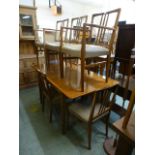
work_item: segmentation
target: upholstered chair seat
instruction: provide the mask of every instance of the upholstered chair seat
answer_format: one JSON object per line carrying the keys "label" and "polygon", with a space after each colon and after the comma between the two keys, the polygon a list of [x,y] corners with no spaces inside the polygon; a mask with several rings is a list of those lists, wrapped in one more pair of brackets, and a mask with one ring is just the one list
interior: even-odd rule
{"label": "upholstered chair seat", "polygon": [[[85,57],[85,58],[96,57],[103,55],[107,55],[109,51],[107,48],[97,45],[86,44]],[[81,57],[81,46],[82,46],[81,44],[69,43],[64,43],[62,47],[62,52],[72,56],[75,57]]]}
{"label": "upholstered chair seat", "polygon": [[59,52],[60,50],[60,42],[53,41],[55,42],[46,42],[45,45],[48,50],[55,51]]}
{"label": "upholstered chair seat", "polygon": [[[76,104],[71,104],[73,105],[69,106],[69,111],[70,113],[74,113],[74,115],[75,115],[80,119],[81,119],[86,122],[90,121],[89,120],[90,115],[92,108],[92,107],[90,104],[89,106],[85,104],[79,103],[74,103]],[[98,111],[99,113],[99,109],[101,105],[99,104],[100,103],[96,104],[93,115],[93,119],[94,121],[96,116],[97,117],[99,116]],[[108,114],[110,109],[109,107],[108,107],[104,109],[104,113],[101,113],[101,117],[103,117],[103,116]]]}

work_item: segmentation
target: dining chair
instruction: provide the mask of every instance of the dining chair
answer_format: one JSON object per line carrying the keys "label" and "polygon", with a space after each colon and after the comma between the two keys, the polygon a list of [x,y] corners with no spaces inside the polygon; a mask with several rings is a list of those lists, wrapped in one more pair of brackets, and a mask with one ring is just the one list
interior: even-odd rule
{"label": "dining chair", "polygon": [[54,57],[56,58],[52,57],[54,58],[54,62],[55,64],[58,60],[58,57],[60,49],[60,28],[63,26],[68,27],[69,21],[69,19],[63,19],[65,20],[60,20],[56,22],[56,29],[45,28],[43,29],[44,41],[45,56],[46,62],[47,67],[49,67],[50,61],[50,56],[56,56]]}
{"label": "dining chair", "polygon": [[43,35],[43,28],[37,28],[39,29],[34,29],[35,39],[35,45],[37,60],[38,65],[39,63],[39,56],[44,54],[44,50]]}
{"label": "dining chair", "polygon": [[[116,10],[109,11],[104,14],[104,18],[103,22],[99,25],[93,24],[84,23],[82,27],[81,28],[77,28],[61,27],[61,34],[60,55],[60,75],[62,79],[64,77],[63,68],[63,53],[67,54],[72,57],[76,57],[80,58],[81,62],[81,91],[84,91],[84,79],[85,69],[93,65],[91,64],[86,65],[84,61],[88,58],[98,57],[104,55],[108,56],[106,61],[98,62],[93,64],[94,66],[96,65],[105,64],[106,62],[106,82],[108,82],[109,70],[110,60],[110,56],[112,52],[114,47],[113,47],[115,39],[117,28],[117,26],[121,10],[122,9],[114,9]],[[73,36],[74,32],[81,32],[82,34],[82,39],[76,38]],[[68,33],[70,33],[69,37],[64,41],[64,32],[67,31],[71,31]],[[95,37],[95,41],[93,43],[88,41],[91,40],[92,35],[96,36]],[[114,18],[109,18],[112,16]],[[87,36],[87,41],[86,39]]]}
{"label": "dining chair", "polygon": [[[83,15],[85,16],[76,17],[72,18],[71,21],[71,28],[81,28],[85,22],[86,23],[87,23],[88,17],[87,15]],[[71,38],[72,37],[72,39],[69,39],[71,40],[69,41],[73,40],[73,38],[74,36],[75,41],[76,40],[80,39],[81,36],[80,31],[74,31],[74,32],[73,36],[72,36],[72,32],[71,30],[70,37]]]}
{"label": "dining chair", "polygon": [[56,91],[54,87],[52,87],[52,86],[47,79],[45,74],[44,74],[40,71],[39,70],[37,71],[38,75],[38,82],[40,95],[40,99],[42,106],[42,110],[44,113],[45,105],[45,100],[48,103],[49,107],[49,122],[52,122],[53,106],[54,104],[58,104],[60,99],[61,99],[61,98],[60,94]]}
{"label": "dining chair", "polygon": [[[111,109],[112,105],[114,101],[117,89],[117,86],[109,88],[108,88],[104,90],[90,94],[89,97],[91,97],[91,101],[90,98],[88,101],[90,101],[89,103],[79,102],[72,104],[68,107],[68,121],[70,116],[71,115],[75,117],[85,123],[86,123],[87,127],[88,137],[88,149],[91,149],[92,130],[92,127],[93,123],[104,118],[105,118],[106,128],[106,138],[108,135],[108,122]],[[68,122],[69,124],[69,121]]]}
{"label": "dining chair", "polygon": [[[117,14],[115,12],[111,11],[110,11],[106,13],[102,12],[103,13],[96,13],[92,15],[91,20],[91,24],[102,25],[109,27],[114,27],[112,26],[116,24],[114,23],[112,23],[111,20],[116,18]],[[97,40],[96,38],[100,38],[102,41],[103,37],[101,37],[101,36],[103,32],[103,30],[91,27],[90,30],[90,36],[88,41],[90,42],[88,43],[91,43],[99,41],[99,39]],[[109,73],[111,73],[112,64],[114,60],[115,52],[115,51],[117,40],[119,29],[119,28],[117,25],[116,27],[114,40],[113,42],[112,49],[109,60],[110,67],[109,70],[110,70]],[[101,56],[91,58],[93,57],[91,57],[86,59],[86,63],[87,65],[92,63],[96,63],[105,61],[106,63],[107,59],[107,55],[103,55]],[[101,66],[104,66],[103,70],[107,66],[103,65]],[[103,72],[101,73],[104,74]]]}
{"label": "dining chair", "polygon": [[[72,28],[80,28],[84,25],[83,24],[87,22],[88,18],[88,16],[86,15],[82,15],[84,16],[77,17],[73,17],[71,20],[71,22],[69,26]],[[65,32],[67,33],[65,37],[66,37],[64,41],[65,43],[67,39],[67,37],[70,38],[70,42],[73,42],[77,40],[82,39],[81,35],[82,36],[81,32],[77,31],[73,31],[75,32],[71,31],[69,33],[67,29]],[[78,62],[79,58],[77,57],[71,56],[73,57],[67,55],[69,54],[65,53],[64,53],[64,59],[66,63],[67,64],[65,65],[70,64],[71,68],[72,66],[72,64],[78,64]],[[69,60],[69,63],[67,63],[67,60]]]}

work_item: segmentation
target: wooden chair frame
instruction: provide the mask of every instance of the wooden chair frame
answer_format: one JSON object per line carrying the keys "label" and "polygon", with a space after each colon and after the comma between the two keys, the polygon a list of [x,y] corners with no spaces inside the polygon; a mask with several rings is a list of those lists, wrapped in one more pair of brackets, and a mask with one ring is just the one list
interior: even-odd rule
{"label": "wooden chair frame", "polygon": [[[109,117],[112,106],[114,102],[117,91],[117,86],[112,87],[114,88],[108,88],[105,90],[101,90],[103,91],[93,93],[93,97],[91,105],[89,118],[88,122],[85,123],[87,123],[88,139],[88,149],[91,149],[92,129],[92,124],[96,121],[104,117],[105,119],[106,117],[106,138],[108,135],[108,125]],[[75,116],[82,121],[86,122],[84,121],[86,120],[81,119],[83,118],[79,116],[73,112],[69,110],[68,111],[70,114]],[[94,116],[96,106],[98,106],[98,109],[97,116]],[[111,101],[110,100],[111,93],[113,93],[113,95]],[[100,95],[100,97],[97,101],[97,95]]]}
{"label": "wooden chair frame", "polygon": [[[56,91],[55,90],[56,94],[54,93],[54,89],[56,88],[52,87],[52,86],[48,80],[45,74],[44,74],[38,70],[37,72],[38,74],[38,81],[40,93],[40,99],[42,106],[42,110],[44,113],[45,103],[45,98],[46,98],[49,104],[49,122],[53,122],[52,121],[53,105],[55,100],[53,102],[53,99],[60,98],[60,94]],[[57,93],[57,97],[56,95]]]}
{"label": "wooden chair frame", "polygon": [[[109,53],[107,57],[106,74],[106,82],[108,81],[108,77],[109,65],[109,59],[111,58],[109,58],[113,47],[112,47],[115,35],[115,29],[113,28],[105,27],[93,24],[87,24],[85,23],[83,27],[83,29],[79,28],[73,28],[65,27],[61,27],[61,34],[60,32],[61,38],[60,51],[62,51],[63,41],[62,34],[65,29],[67,29],[81,31],[83,32],[83,36],[81,44],[82,44],[81,51],[81,91],[84,91],[84,78],[85,62],[85,56],[86,40],[86,32],[88,32],[87,28],[88,26],[91,27],[96,27],[109,30],[113,31],[112,34],[112,35],[109,46],[108,45]],[[63,77],[63,54],[64,53],[60,52],[60,73],[62,79]],[[88,65],[85,67],[87,68],[90,66]],[[101,63],[105,64],[105,60],[104,62]],[[94,64],[94,66],[97,65],[99,64]],[[91,67],[93,66],[91,65],[90,65]]]}
{"label": "wooden chair frame", "polygon": [[[85,63],[85,59],[86,43],[90,43],[86,41],[86,32],[87,34],[89,30],[92,35],[92,28],[98,28],[97,40],[96,40],[95,44],[102,46],[106,46],[107,49],[108,47],[109,53],[108,55],[107,53],[106,66],[106,82],[108,82],[109,71],[110,65],[110,56],[113,50],[113,44],[115,39],[117,27],[118,21],[120,14],[121,9],[117,9],[105,13],[97,14],[93,15],[92,20],[93,22],[93,18],[98,15],[102,15],[103,16],[102,19],[104,18],[103,22],[102,20],[104,26],[93,24],[84,23],[82,28],[77,28],[61,27],[61,33],[60,31],[61,38],[60,51],[62,51],[63,42],[63,33],[66,29],[67,32],[73,30],[78,32],[82,32],[83,33],[82,38],[81,42],[80,40],[81,46],[81,58],[80,56],[81,62],[81,91],[84,91],[84,77]],[[108,21],[109,15],[112,13],[117,13],[117,15],[114,23],[115,23],[113,27],[106,27]],[[100,41],[105,37],[106,34],[106,31],[111,31],[111,35],[108,45],[103,45],[105,44],[104,43]],[[63,54],[64,53],[60,52],[60,73],[62,79],[63,77]],[[77,37],[76,40],[74,40],[75,43],[79,43],[79,41]],[[70,42],[72,42],[70,36],[69,41]],[[105,61],[104,61],[100,63],[101,65],[101,63],[105,64]],[[87,68],[90,66],[88,65],[85,67]],[[97,65],[99,64],[95,64],[93,65]],[[71,37],[71,32],[70,35]],[[90,36],[91,38],[91,34]],[[92,68],[92,65],[91,66]]]}
{"label": "wooden chair frame", "polygon": [[[80,28],[84,25],[81,24],[86,23],[87,23],[88,16],[86,15],[84,15],[84,16],[72,18],[71,21],[71,28]],[[79,37],[80,31],[74,31],[76,41],[77,39],[78,41]],[[70,34],[70,40],[72,35],[72,30]],[[74,22],[76,22],[75,26],[74,23]]]}
{"label": "wooden chair frame", "polygon": [[[38,43],[39,39],[38,41],[39,37],[38,39],[39,35],[38,37],[38,32],[42,32],[43,34],[43,28],[39,28],[41,29],[34,29],[35,39],[35,48],[37,60],[37,64],[39,64],[39,52],[44,52],[44,46],[43,45],[39,45]],[[43,36],[42,35],[42,37],[43,37]]]}
{"label": "wooden chair frame", "polygon": [[[60,31],[60,30],[62,26],[68,27],[69,25],[69,18],[65,18],[67,19],[60,20],[56,22],[56,32],[61,32]],[[61,40],[56,38],[57,34],[55,34],[55,41],[59,41]],[[59,26],[60,24],[60,28],[59,30]],[[58,30],[59,31],[57,31],[57,30]]]}

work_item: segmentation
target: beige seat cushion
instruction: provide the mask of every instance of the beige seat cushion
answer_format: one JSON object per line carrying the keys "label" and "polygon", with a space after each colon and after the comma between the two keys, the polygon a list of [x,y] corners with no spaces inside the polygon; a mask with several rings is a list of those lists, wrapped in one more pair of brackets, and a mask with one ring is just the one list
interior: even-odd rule
{"label": "beige seat cushion", "polygon": [[[107,55],[109,51],[107,48],[97,45],[91,45],[87,44],[86,47],[86,52],[85,56],[86,58],[93,57],[97,57],[103,55]],[[65,53],[66,53],[74,57],[81,57],[81,44],[68,43],[64,43],[62,48],[62,52]]]}
{"label": "beige seat cushion", "polygon": [[60,42],[46,42],[45,44],[47,49],[59,52],[60,50]]}
{"label": "beige seat cushion", "polygon": [[[69,111],[73,114],[77,116],[79,118],[85,121],[86,122],[90,121],[89,120],[91,110],[92,106],[91,105],[76,103],[73,104],[69,106]],[[96,104],[94,113],[93,117],[94,119],[97,115],[98,117],[99,107],[100,109],[100,104]],[[106,114],[107,114],[107,113],[109,109],[110,108],[105,108],[105,111],[103,115]]]}

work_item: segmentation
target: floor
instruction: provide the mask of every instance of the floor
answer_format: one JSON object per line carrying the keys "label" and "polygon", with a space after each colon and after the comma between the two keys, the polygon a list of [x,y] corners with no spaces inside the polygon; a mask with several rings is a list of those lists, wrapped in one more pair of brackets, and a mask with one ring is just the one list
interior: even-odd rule
{"label": "floor", "polygon": [[[88,155],[86,154],[93,155],[105,155],[103,148],[103,143],[105,138],[104,133],[105,132],[104,123],[99,121],[93,125],[92,149],[90,150],[86,149],[87,143],[87,138],[85,126],[81,123],[75,120],[72,124],[70,130],[64,135],[61,134],[60,125],[60,118],[58,114],[55,118],[52,123],[49,123],[48,118],[47,110],[46,108],[44,114],[41,110],[41,105],[39,101],[39,94],[38,87],[34,87],[26,89],[20,90],[19,99],[19,116],[20,120],[19,136],[20,144],[19,149],[20,155]],[[109,128],[109,137],[115,136],[115,132]],[[114,119],[120,119],[117,115],[112,114],[110,122]]]}

